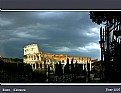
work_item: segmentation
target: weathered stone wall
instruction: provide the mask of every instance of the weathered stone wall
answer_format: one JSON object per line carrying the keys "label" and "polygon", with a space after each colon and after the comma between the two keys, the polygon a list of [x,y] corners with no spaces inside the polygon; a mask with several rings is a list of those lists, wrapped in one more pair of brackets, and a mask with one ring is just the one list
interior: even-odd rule
{"label": "weathered stone wall", "polygon": [[32,45],[25,46],[24,49],[24,55],[31,54],[40,53],[40,50],[37,44],[30,44]]}
{"label": "weathered stone wall", "polygon": [[42,64],[42,67],[44,67],[44,62],[48,63],[49,62],[50,63],[55,62],[53,63],[60,62],[63,64],[66,64],[67,60],[68,57],[69,61],[70,65],[73,58],[73,62],[76,63],[77,60],[77,63],[82,64],[87,64],[88,61],[90,63],[91,62],[91,58],[87,57],[77,56],[68,56],[65,54],[56,54],[44,53],[40,52],[40,50],[37,44],[30,44],[32,45],[25,46],[24,49],[24,62],[30,64],[34,65],[33,64],[36,66],[37,63]]}
{"label": "weathered stone wall", "polygon": [[43,59],[49,60],[52,61],[63,61],[67,59],[67,55],[63,54],[51,54],[47,53],[45,54],[46,53],[42,54]]}

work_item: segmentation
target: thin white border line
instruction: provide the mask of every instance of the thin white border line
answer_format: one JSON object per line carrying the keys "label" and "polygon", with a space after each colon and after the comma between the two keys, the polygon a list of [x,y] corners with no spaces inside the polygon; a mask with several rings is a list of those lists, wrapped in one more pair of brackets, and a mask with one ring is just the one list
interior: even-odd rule
{"label": "thin white border line", "polygon": [[83,12],[90,11],[121,11],[121,10],[2,10],[1,8],[1,11],[13,11],[17,12],[21,11],[25,11],[30,12],[28,11],[32,12],[36,11],[34,12],[39,11],[68,11],[66,12],[71,11],[85,11]]}
{"label": "thin white border line", "polygon": [[[0,83],[2,85],[121,85],[121,83],[111,83],[113,84],[109,83]],[[21,11],[34,12],[39,11],[37,12],[42,11],[68,11],[66,12],[71,11],[73,12],[74,11],[74,12],[77,11],[83,11],[81,12],[85,11],[83,12],[89,11],[87,12],[92,11],[121,11],[121,10],[5,10],[3,9],[4,10],[0,9],[0,11],[4,11],[2,12],[7,11],[5,12],[9,11],[13,12],[11,11],[15,12],[13,11],[17,12]]]}
{"label": "thin white border line", "polygon": [[[34,85],[32,86],[37,85],[66,85],[64,86],[69,85],[69,86],[74,85],[86,85],[84,86],[89,85],[111,85],[113,84],[107,83],[108,84],[100,83],[96,84],[98,83],[83,83],[81,84],[77,83],[71,84],[73,83],[66,83],[62,84],[64,83],[58,83],[60,84],[56,83],[55,84],[53,83],[44,83],[46,84],[42,83],[38,84],[40,83],[1,83],[1,85]],[[121,84],[114,83],[113,85],[117,85],[121,85]]]}

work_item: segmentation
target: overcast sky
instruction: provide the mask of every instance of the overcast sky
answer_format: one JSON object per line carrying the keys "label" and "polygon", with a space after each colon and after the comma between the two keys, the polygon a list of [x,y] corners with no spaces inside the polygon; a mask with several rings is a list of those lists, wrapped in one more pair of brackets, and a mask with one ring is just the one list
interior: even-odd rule
{"label": "overcast sky", "polygon": [[100,54],[99,37],[99,28],[100,26],[92,22],[89,17],[89,12],[75,12],[59,11],[51,12],[53,11],[44,12],[40,11],[38,12],[1,12],[0,15],[0,54],[4,57],[24,58],[23,57],[23,47],[29,44],[36,43],[39,45],[41,53],[42,52],[53,53],[60,54],[58,53],[66,54],[69,56],[81,56],[90,57],[93,59],[100,58]]}

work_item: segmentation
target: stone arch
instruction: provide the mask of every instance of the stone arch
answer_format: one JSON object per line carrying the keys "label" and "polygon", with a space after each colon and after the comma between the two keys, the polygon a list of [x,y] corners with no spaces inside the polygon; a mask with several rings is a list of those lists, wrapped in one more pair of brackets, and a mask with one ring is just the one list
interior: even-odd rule
{"label": "stone arch", "polygon": [[40,68],[42,68],[42,63],[40,63]]}
{"label": "stone arch", "polygon": [[39,60],[39,56],[37,54],[37,60]]}
{"label": "stone arch", "polygon": [[36,55],[34,55],[34,60],[36,60]]}

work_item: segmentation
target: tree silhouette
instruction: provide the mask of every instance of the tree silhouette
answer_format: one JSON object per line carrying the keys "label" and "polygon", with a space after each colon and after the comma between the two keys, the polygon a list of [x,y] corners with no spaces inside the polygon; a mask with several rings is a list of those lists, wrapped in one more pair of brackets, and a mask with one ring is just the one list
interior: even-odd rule
{"label": "tree silhouette", "polygon": [[100,25],[101,24],[108,21],[111,23],[113,23],[113,21],[114,19],[119,22],[121,22],[121,12],[119,11],[120,12],[110,11],[91,11],[89,15],[90,15],[90,20],[91,18],[93,23],[94,22]]}
{"label": "tree silhouette", "polygon": [[[121,14],[120,10],[118,13],[118,11],[114,12],[115,11],[109,11],[95,12],[91,11],[93,12],[90,12],[90,20],[91,18],[93,23],[94,22],[98,24],[99,25],[105,23],[105,29],[102,30],[102,27],[100,30],[100,35],[101,39],[100,44],[102,43],[105,45],[105,44],[106,44],[106,49],[105,46],[104,46],[101,47],[101,51],[104,48],[104,52],[100,52],[102,53],[101,56],[102,54],[101,58],[103,63],[104,61],[104,68],[105,66],[104,74],[105,78],[104,82],[121,82],[121,80],[119,74],[121,74],[120,65],[121,67],[121,56],[120,58],[121,49],[120,42],[118,40],[118,36],[120,35],[121,31]],[[115,35],[116,39],[112,38],[114,39],[110,42],[110,34],[111,30],[113,33],[113,38]],[[103,38],[104,35],[106,39],[104,39],[104,42],[103,42],[102,38],[103,40],[104,36]],[[101,31],[105,32],[106,33],[102,33]],[[104,59],[103,61],[103,57],[104,55]],[[105,41],[106,43],[104,44]]]}
{"label": "tree silhouette", "polygon": [[74,66],[73,61],[74,59],[72,57],[71,64],[71,74],[74,74]]}
{"label": "tree silhouette", "polygon": [[46,76],[46,75],[40,72],[34,71],[33,71],[31,66],[28,64],[27,64],[20,62],[5,62],[0,60],[0,82],[3,83],[21,83],[19,82],[23,83],[27,83],[27,82],[29,83],[34,82],[32,83],[37,82],[41,82],[39,83],[44,82],[45,82]]}
{"label": "tree silhouette", "polygon": [[67,63],[64,68],[64,74],[67,75],[65,74],[70,74],[69,63],[69,59],[67,57]]}
{"label": "tree silhouette", "polygon": [[75,68],[75,74],[74,72],[75,76],[78,76],[79,74],[79,69],[77,61],[76,61],[75,66],[74,70]]}
{"label": "tree silhouette", "polygon": [[55,74],[56,76],[60,76],[63,75],[63,71],[62,66],[60,61],[58,65],[58,63],[56,63]]}
{"label": "tree silhouette", "polygon": [[57,68],[59,68],[58,65],[59,67],[58,63],[56,63],[55,68],[55,76],[58,76],[59,69]]}

